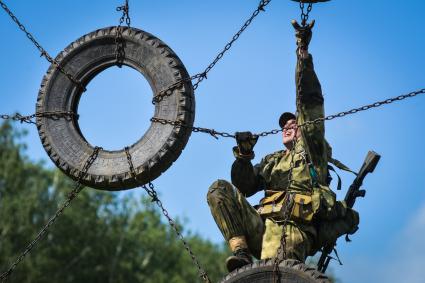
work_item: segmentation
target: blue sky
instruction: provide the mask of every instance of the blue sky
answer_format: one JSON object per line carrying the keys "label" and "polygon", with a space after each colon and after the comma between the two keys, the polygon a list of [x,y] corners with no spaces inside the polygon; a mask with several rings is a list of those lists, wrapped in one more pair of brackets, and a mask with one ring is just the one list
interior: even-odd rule
{"label": "blue sky", "polygon": [[[383,156],[375,172],[365,180],[367,196],[356,203],[361,219],[360,229],[349,244],[339,240],[338,249],[345,266],[333,265],[334,273],[345,282],[423,282],[422,269],[425,263],[425,242],[421,240],[425,231],[425,184],[424,173],[425,95],[326,123],[326,134],[336,157],[357,171],[368,149],[373,149]],[[310,18],[317,20],[310,48],[325,97],[326,114],[331,114],[419,89],[424,88],[425,42],[422,17],[425,1],[360,1],[334,1],[314,6]],[[290,19],[299,19],[299,9],[295,2],[274,0],[258,17],[211,72],[196,92],[196,112],[195,125],[228,132],[248,130],[255,132],[276,128],[280,112],[295,109],[294,71],[296,59],[294,37]],[[201,72],[224,46],[257,6],[257,0],[209,1],[173,0],[141,1],[130,1],[132,25],[156,35],[170,46],[182,60],[191,75]],[[136,141],[148,127],[153,108],[150,102],[152,93],[143,77],[129,68],[115,68],[106,70],[93,80],[80,104],[80,126],[88,141],[109,149],[119,149]],[[154,183],[160,192],[164,203],[172,215],[187,218],[188,228],[218,243],[222,238],[210,214],[205,195],[210,184],[217,178],[229,179],[233,156],[231,150],[235,140],[229,139],[216,140],[205,134],[193,133],[185,149],[177,161]],[[22,22],[34,35],[49,53],[54,56],[75,39],[96,29],[117,24],[120,15],[114,10],[122,1],[21,1],[6,2]],[[49,65],[7,15],[0,11],[0,29],[2,62],[0,68],[0,113],[32,114],[41,80]],[[20,125],[30,131],[26,141],[29,145],[28,154],[35,160],[45,159],[49,166],[53,166],[42,147],[35,127]],[[283,148],[279,135],[260,139],[256,147],[256,161],[266,154]],[[341,199],[353,177],[342,172],[344,189],[338,194]],[[409,280],[403,280],[399,271],[410,276]],[[258,200],[258,196],[251,199],[253,204]]]}

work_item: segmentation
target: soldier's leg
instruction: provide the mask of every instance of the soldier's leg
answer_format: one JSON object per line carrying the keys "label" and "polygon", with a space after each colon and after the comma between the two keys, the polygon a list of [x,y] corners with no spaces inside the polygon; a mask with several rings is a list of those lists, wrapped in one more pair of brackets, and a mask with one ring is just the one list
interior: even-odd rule
{"label": "soldier's leg", "polygon": [[[261,218],[257,212],[248,202],[245,197],[241,194],[228,182],[224,180],[216,180],[210,187],[208,191],[207,198],[213,217],[215,221],[226,241],[243,237],[245,238],[250,252],[257,258],[260,258],[261,250],[262,237],[264,229],[264,224]],[[231,247],[232,251],[238,247]],[[238,244],[236,241],[234,243]]]}
{"label": "soldier's leg", "polygon": [[[286,254],[286,258],[291,259],[295,259],[304,262],[306,258],[309,254],[312,248],[315,231],[313,227],[309,226],[301,226],[292,222],[288,222],[286,226],[286,243],[285,248]],[[275,257],[278,249],[281,244],[281,239],[283,230],[283,226],[268,219],[267,219],[265,224],[266,226],[266,230],[263,237],[263,245],[261,257],[263,259]]]}
{"label": "soldier's leg", "polygon": [[337,202],[336,207],[338,216],[335,220],[329,221],[325,221],[321,222],[318,226],[317,249],[319,249],[324,245],[333,243],[339,237],[345,234],[351,234],[355,232],[358,228],[359,220],[359,215],[354,209],[348,208],[341,202]]}

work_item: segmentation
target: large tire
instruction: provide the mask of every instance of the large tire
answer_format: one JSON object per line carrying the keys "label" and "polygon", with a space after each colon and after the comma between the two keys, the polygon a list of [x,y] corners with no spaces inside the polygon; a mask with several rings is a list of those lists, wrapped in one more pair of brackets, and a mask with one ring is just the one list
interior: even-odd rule
{"label": "large tire", "polygon": [[[274,261],[270,260],[262,260],[249,265],[247,265],[234,271],[225,277],[220,283],[273,283],[273,277]],[[315,269],[295,260],[285,260],[279,264],[280,277],[280,283],[329,283],[331,282],[328,277]]]}
{"label": "large tire", "polygon": [[[82,181],[84,185],[103,190],[119,190],[132,188],[155,179],[170,166],[179,157],[192,132],[187,128],[157,123],[151,123],[150,127],[140,140],[129,147],[138,182],[130,175],[129,164],[124,150],[113,151],[101,150],[97,158]],[[124,56],[122,64],[133,68],[146,77],[155,95],[180,80],[189,78],[188,72],[176,54],[164,43],[153,35],[138,29],[124,27],[122,34],[124,45]],[[94,146],[88,143],[80,131],[77,119],[53,119],[45,117],[38,117],[36,123],[42,143],[50,158],[62,171],[73,179],[77,179],[84,163],[94,150]],[[97,30],[81,37],[62,51],[56,59],[64,69],[85,86],[100,72],[116,64],[115,56],[117,27],[110,27]],[[71,111],[77,114],[79,100],[82,94],[81,89],[52,65],[48,70],[42,81],[36,105],[36,112],[53,111]],[[188,80],[173,90],[171,94],[155,105],[155,117],[172,120],[179,120],[190,126],[194,124],[195,104],[192,83]]]}

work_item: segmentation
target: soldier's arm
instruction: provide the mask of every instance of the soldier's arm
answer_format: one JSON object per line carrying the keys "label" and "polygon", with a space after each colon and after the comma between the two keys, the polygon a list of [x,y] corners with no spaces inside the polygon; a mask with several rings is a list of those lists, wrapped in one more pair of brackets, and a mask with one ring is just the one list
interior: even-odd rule
{"label": "soldier's arm", "polygon": [[245,159],[241,158],[236,158],[232,166],[231,173],[231,180],[233,185],[243,194],[247,197],[249,197],[253,195],[259,191],[264,189],[264,180],[259,173],[260,165],[253,166],[250,160]]}
{"label": "soldier's arm", "polygon": [[[324,99],[323,97],[320,83],[314,69],[313,59],[307,50],[301,50],[301,54],[298,56],[298,60],[296,73],[297,93],[297,112],[298,110],[297,121],[298,125],[303,124],[307,121],[311,121],[324,117]],[[306,149],[317,172],[321,183],[324,183],[327,175],[327,147],[325,139],[325,131],[324,122],[323,121],[305,126],[301,130],[302,136],[306,145]]]}
{"label": "soldier's arm", "polygon": [[[320,83],[314,69],[313,59],[311,54],[309,54],[307,50],[302,50],[300,56],[298,56],[296,75],[297,99],[297,111],[304,121],[310,121],[315,119],[324,117],[324,99],[323,97]],[[323,133],[323,123],[319,123],[316,127],[310,127],[309,131],[316,130]]]}
{"label": "soldier's arm", "polygon": [[[324,99],[323,97],[320,83],[314,69],[313,60],[311,55],[305,49],[298,57],[298,61],[296,75],[296,81],[299,85],[297,88],[297,109],[298,113],[297,118],[297,124],[300,125],[308,121],[313,121],[324,117]],[[318,181],[323,184],[327,183],[328,147],[325,137],[325,131],[324,122],[322,121],[317,123],[304,126],[301,129],[302,137],[306,146],[306,150],[318,176]]]}
{"label": "soldier's arm", "polygon": [[[292,24],[296,31],[297,45],[297,64],[295,80],[296,84],[296,104],[298,115],[297,114],[298,124],[302,124],[309,121],[324,117],[324,101],[320,83],[314,70],[313,60],[308,51],[308,47],[312,36],[312,29],[314,25],[314,19],[309,25],[301,26],[293,19]],[[302,128],[303,138],[307,141],[312,138],[320,141],[324,140],[324,124],[322,122],[312,125],[306,126]]]}
{"label": "soldier's arm", "polygon": [[247,197],[251,196],[260,190],[261,190],[261,178],[258,172],[258,167],[254,167],[251,162],[255,155],[253,149],[259,137],[254,135],[250,132],[236,132],[235,135],[237,146],[233,147],[233,154],[236,159],[232,166],[231,175],[231,179],[234,186],[243,194]]}

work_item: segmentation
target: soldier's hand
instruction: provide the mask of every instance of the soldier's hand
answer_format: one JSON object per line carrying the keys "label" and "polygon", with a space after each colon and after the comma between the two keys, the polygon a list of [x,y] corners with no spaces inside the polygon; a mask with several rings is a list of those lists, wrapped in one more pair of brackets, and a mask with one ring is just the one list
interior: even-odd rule
{"label": "soldier's hand", "polygon": [[256,143],[257,143],[258,137],[257,135],[254,135],[250,132],[236,132],[235,135],[236,140],[239,151],[240,154],[245,155],[252,155],[253,153],[253,149]]}
{"label": "soldier's hand", "polygon": [[309,24],[304,27],[299,24],[296,20],[292,20],[291,22],[296,32],[295,36],[296,36],[297,41],[297,45],[300,50],[308,50],[308,47],[312,37],[312,29],[315,23],[314,19],[310,24]]}

